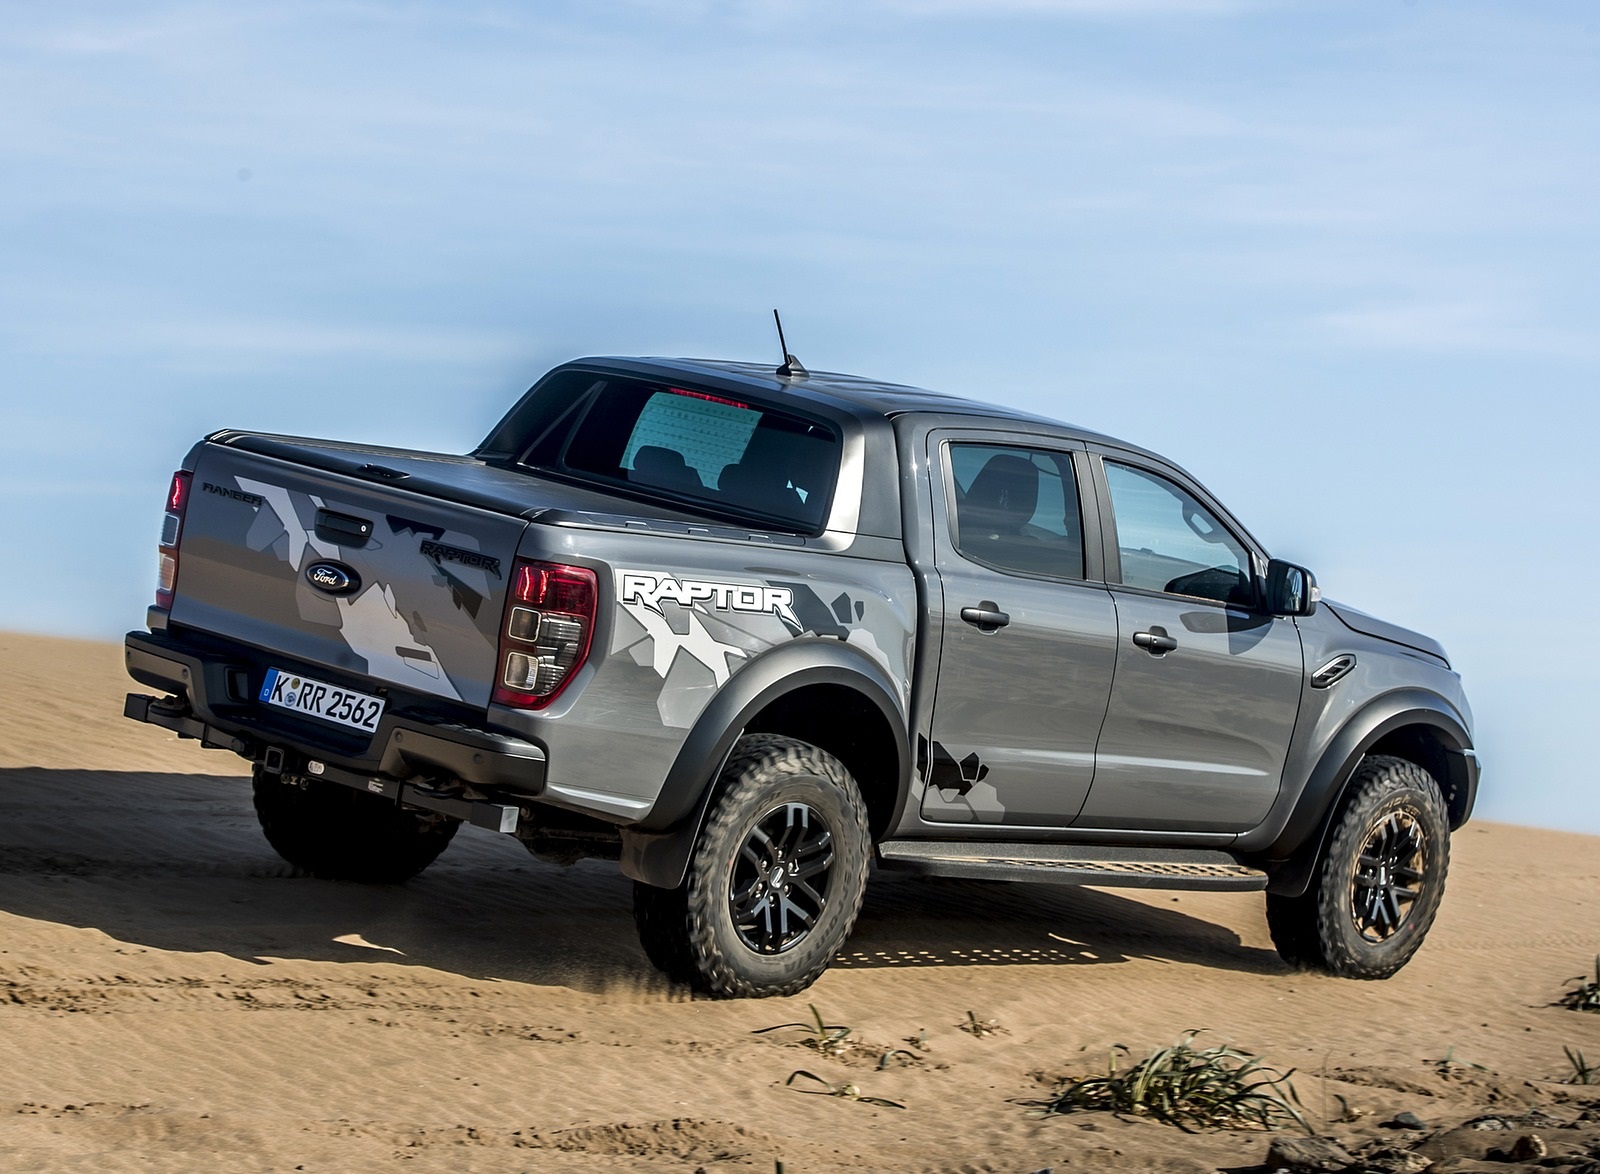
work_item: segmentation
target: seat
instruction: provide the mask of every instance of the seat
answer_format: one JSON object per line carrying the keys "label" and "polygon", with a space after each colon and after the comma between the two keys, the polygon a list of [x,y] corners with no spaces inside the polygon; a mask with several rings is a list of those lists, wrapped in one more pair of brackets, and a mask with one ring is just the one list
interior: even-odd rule
{"label": "seat", "polygon": [[687,465],[681,452],[660,446],[641,446],[635,454],[633,468],[628,476],[630,482],[682,493],[704,494],[705,487],[697,472]]}
{"label": "seat", "polygon": [[1081,577],[1083,570],[1081,545],[1074,537],[1055,534],[1051,529],[1030,524],[1039,507],[1041,470],[1028,458],[1007,454],[992,456],[972,482],[957,507],[959,547],[964,555],[999,569],[1058,577]]}
{"label": "seat", "polygon": [[997,538],[1023,537],[1023,528],[1033,516],[1037,508],[1039,470],[1026,458],[1008,454],[1001,454],[990,458],[972,482],[959,509],[958,524],[962,544],[981,546]]}
{"label": "seat", "polygon": [[719,477],[718,489],[722,498],[732,504],[777,517],[796,517],[803,509],[801,496],[790,486],[786,463],[751,461],[747,458],[739,463],[725,466]]}
{"label": "seat", "polygon": [[796,436],[775,429],[759,427],[753,432],[740,461],[723,467],[718,480],[718,490],[723,499],[736,506],[781,518],[803,517],[803,500],[792,484],[795,460]]}

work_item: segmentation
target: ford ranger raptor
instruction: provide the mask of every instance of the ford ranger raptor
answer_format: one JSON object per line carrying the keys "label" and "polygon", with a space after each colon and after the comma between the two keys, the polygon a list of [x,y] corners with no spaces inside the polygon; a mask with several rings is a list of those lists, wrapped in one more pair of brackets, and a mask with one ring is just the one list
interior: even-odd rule
{"label": "ford ranger raptor", "polygon": [[1451,834],[1472,813],[1479,772],[1461,680],[1435,640],[1324,599],[1307,569],[1274,558],[1202,484],[1161,456],[1103,435],[994,405],[870,379],[726,361],[590,357],[558,366],[528,391],[470,454],[453,455],[230,430],[199,441],[170,482],[155,604],[125,643],[128,673],[156,694],[129,694],[126,715],[249,759],[259,823],[275,851],[314,877],[396,884],[426,869],[464,822],[517,838],[546,859],[612,858],[634,883],[634,915],[646,956],[672,978],[719,997],[793,994],[817,979],[852,931],[872,865],[926,876],[1151,888],[1264,891],[1272,940],[1288,963],[1356,978],[1388,977],[1419,949],[1444,892]]}

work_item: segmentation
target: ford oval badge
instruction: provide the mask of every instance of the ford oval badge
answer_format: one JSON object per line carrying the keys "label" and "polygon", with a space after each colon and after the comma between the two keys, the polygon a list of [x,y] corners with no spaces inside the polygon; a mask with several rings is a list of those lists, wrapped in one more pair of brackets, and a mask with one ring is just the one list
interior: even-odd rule
{"label": "ford oval badge", "polygon": [[317,561],[308,565],[305,570],[305,578],[313,587],[327,594],[338,596],[351,594],[360,588],[360,579],[352,569],[340,563],[328,561]]}

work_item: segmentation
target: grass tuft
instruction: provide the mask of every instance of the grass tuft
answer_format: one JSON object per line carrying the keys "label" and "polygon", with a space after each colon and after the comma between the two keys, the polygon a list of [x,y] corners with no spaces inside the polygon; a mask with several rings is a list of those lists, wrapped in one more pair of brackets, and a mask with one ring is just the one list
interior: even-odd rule
{"label": "grass tuft", "polygon": [[1439,1059],[1424,1061],[1433,1067],[1437,1075],[1446,1078],[1456,1078],[1463,1074],[1465,1070],[1473,1070],[1487,1073],[1489,1069],[1483,1064],[1455,1058],[1453,1045],[1447,1050],[1445,1055]]}
{"label": "grass tuft", "polygon": [[849,1039],[852,1029],[847,1026],[826,1024],[816,1006],[808,1003],[812,1016],[812,1022],[782,1024],[756,1030],[751,1034],[761,1034],[800,1027],[809,1033],[807,1037],[796,1042],[801,1046],[809,1048],[821,1055],[835,1057],[853,1048],[856,1044]]}
{"label": "grass tuft", "polygon": [[1575,1049],[1564,1045],[1563,1049],[1573,1070],[1572,1074],[1564,1080],[1564,1083],[1574,1085],[1600,1085],[1600,1064],[1590,1065],[1581,1049]]}
{"label": "grass tuft", "polygon": [[1600,955],[1595,958],[1595,977],[1593,981],[1589,980],[1587,975],[1580,975],[1568,980],[1567,985],[1571,988],[1560,997],[1559,1004],[1573,1010],[1600,1012]]}
{"label": "grass tuft", "polygon": [[795,1088],[799,1092],[837,1097],[861,1103],[896,1109],[906,1109],[905,1105],[888,1099],[874,1096],[864,1095],[858,1087],[852,1083],[832,1083],[817,1075],[805,1070],[795,1070],[785,1082],[785,1087],[793,1087],[797,1078],[802,1078],[821,1087],[811,1088]]}
{"label": "grass tuft", "polygon": [[1009,1034],[1008,1030],[999,1024],[997,1020],[991,1019],[980,1020],[972,1010],[967,1010],[966,1019],[957,1025],[959,1029],[979,1038],[997,1034]]}
{"label": "grass tuft", "polygon": [[1043,1107],[1044,1116],[1081,1111],[1106,1111],[1149,1117],[1190,1132],[1207,1129],[1274,1129],[1294,1127],[1312,1133],[1290,1080],[1294,1070],[1280,1073],[1248,1053],[1224,1045],[1201,1049],[1192,1046],[1197,1031],[1188,1032],[1173,1046],[1159,1049],[1124,1071],[1117,1068],[1117,1054],[1129,1051],[1120,1045],[1113,1051],[1106,1075],[1063,1081]]}

